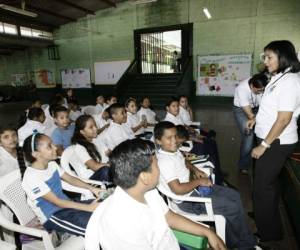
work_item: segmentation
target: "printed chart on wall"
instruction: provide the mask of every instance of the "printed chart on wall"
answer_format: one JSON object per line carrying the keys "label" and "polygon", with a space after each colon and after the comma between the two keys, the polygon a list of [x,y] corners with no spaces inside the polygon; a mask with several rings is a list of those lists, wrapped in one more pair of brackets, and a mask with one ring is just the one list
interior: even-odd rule
{"label": "printed chart on wall", "polygon": [[69,69],[61,70],[62,87],[65,88],[91,88],[91,81],[90,70],[88,69],[82,68],[79,68],[75,69]]}
{"label": "printed chart on wall", "polygon": [[232,55],[202,56],[198,56],[197,79],[197,89],[196,94],[199,95],[227,96],[233,96],[235,88],[239,83],[241,81],[245,79],[250,77],[251,70],[252,58],[251,54],[242,54],[238,55]]}
{"label": "printed chart on wall", "polygon": [[53,72],[45,69],[41,69],[43,70],[38,70],[33,72],[36,85],[37,88],[52,88],[56,86],[53,76]]}

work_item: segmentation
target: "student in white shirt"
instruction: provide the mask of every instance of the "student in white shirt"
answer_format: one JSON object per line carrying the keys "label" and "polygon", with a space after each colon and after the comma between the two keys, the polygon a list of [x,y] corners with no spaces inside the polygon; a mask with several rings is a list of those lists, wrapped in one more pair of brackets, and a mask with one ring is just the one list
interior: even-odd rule
{"label": "student in white shirt", "polygon": [[127,116],[124,105],[122,105],[118,103],[115,103],[110,106],[109,110],[110,112],[110,116],[113,121],[110,124],[110,125],[105,132],[104,136],[105,144],[107,145],[108,149],[113,150],[117,145],[126,140],[135,138],[135,136],[131,128],[126,125],[127,117]]}
{"label": "student in white shirt", "polygon": [[69,117],[72,122],[75,122],[77,118],[81,115],[82,115],[81,111],[79,109],[78,102],[75,100],[71,100],[68,102],[69,110]]}
{"label": "student in white shirt", "polygon": [[248,174],[248,170],[251,164],[251,151],[253,147],[254,131],[247,128],[247,121],[254,118],[257,112],[262,93],[268,81],[268,77],[263,73],[254,75],[252,78],[241,81],[235,90],[234,101],[233,114],[241,136],[240,154],[238,164],[239,169],[242,174]]}
{"label": "student in white shirt", "polygon": [[45,116],[44,111],[40,108],[31,108],[29,110],[26,123],[21,127],[18,130],[19,146],[21,146],[22,148],[25,139],[29,136],[35,131],[42,133],[45,131],[45,127],[43,124],[45,120]]}
{"label": "student in white shirt", "polygon": [[182,120],[184,124],[188,126],[192,125],[193,121],[193,113],[191,107],[189,105],[187,96],[183,95],[182,95],[178,97],[179,101],[179,116],[181,120]]}
{"label": "student in white shirt", "polygon": [[156,114],[151,108],[151,103],[149,98],[147,97],[143,97],[140,104],[141,106],[138,112],[137,113],[141,120],[144,117],[146,117],[147,122],[147,126],[153,126],[157,123]]}
{"label": "student in white shirt", "polygon": [[56,148],[49,137],[45,135],[36,133],[25,139],[23,150],[25,158],[29,166],[20,166],[22,182],[22,187],[27,196],[27,201],[39,219],[45,229],[50,232],[54,230],[68,233],[80,236],[84,236],[86,227],[89,219],[92,213],[99,204],[97,200],[84,202],[79,202],[73,201],[63,193],[61,179],[73,186],[89,190],[97,197],[101,190],[90,185],[73,176],[69,175],[60,168],[54,160],[57,159]]}
{"label": "student in white shirt", "polygon": [[[215,214],[220,214],[224,216],[226,220],[226,243],[229,248],[246,249],[254,249],[257,242],[254,236],[250,231],[247,224],[246,224],[244,211],[240,196],[236,191],[227,187],[216,185],[212,185],[211,181],[200,171],[191,165],[186,165],[184,156],[182,154],[178,149],[177,141],[176,139],[177,135],[176,126],[170,122],[165,121],[157,124],[154,129],[155,142],[160,146],[160,148],[157,154],[158,164],[160,171],[160,178],[159,185],[163,185],[169,191],[179,195],[209,197],[212,199],[212,205]],[[205,208],[202,203],[184,202],[177,202],[180,209],[187,212],[197,214],[205,213]],[[199,193],[202,187],[211,187],[208,194]],[[190,178],[190,172],[194,173],[195,178]]]}
{"label": "student in white shirt", "polygon": [[[0,176],[4,176],[9,173],[19,168],[18,157],[17,157],[21,150],[17,147],[18,143],[17,133],[14,129],[10,128],[0,128]],[[0,203],[0,207],[1,211],[4,215],[9,221],[13,222],[13,214],[9,208],[4,204]],[[6,230],[2,228],[3,232],[4,240],[11,243],[15,244],[14,233],[10,231]]]}
{"label": "student in white shirt", "polygon": [[73,145],[75,145],[75,152],[74,156],[77,160],[80,165],[78,176],[84,178],[95,180],[104,181],[111,181],[111,178],[109,164],[105,163],[102,163],[101,155],[93,141],[97,136],[97,127],[94,120],[92,116],[88,115],[81,115],[76,121],[74,134],[71,140]]}
{"label": "student in white shirt", "polygon": [[93,117],[96,123],[98,130],[98,134],[100,134],[104,131],[109,127],[111,121],[110,118],[109,112],[109,108],[105,108],[101,113],[97,113],[93,115]]}
{"label": "student in white shirt", "polygon": [[126,125],[131,128],[134,133],[137,136],[141,136],[143,133],[144,135],[144,128],[147,127],[147,120],[139,117],[137,114],[137,109],[136,100],[133,98],[129,98],[125,103],[125,108],[127,112],[127,118]]}
{"label": "student in white shirt", "polygon": [[172,98],[167,102],[166,107],[166,111],[167,111],[166,115],[164,119],[164,121],[168,121],[171,122],[176,125],[185,125],[180,116],[179,115],[179,102],[177,98]]}
{"label": "student in white shirt", "polygon": [[279,174],[287,158],[293,151],[298,140],[297,127],[297,119],[299,115],[300,103],[300,79],[299,75],[300,69],[300,65],[294,45],[290,41],[282,40],[269,43],[264,49],[264,63],[268,71],[273,76],[265,89],[257,116],[248,123],[251,129],[256,121],[255,129],[255,133],[258,138],[258,145],[252,151],[252,155],[256,160],[255,166],[254,187],[254,212],[257,229],[262,241],[272,241],[281,240],[283,236],[283,231],[279,207],[279,199],[280,195],[277,186],[279,179]]}
{"label": "student in white shirt", "polygon": [[108,106],[109,105],[105,103],[105,99],[103,95],[99,95],[96,99],[95,113],[96,115],[102,113]]}
{"label": "student in white shirt", "polygon": [[104,250],[180,250],[179,245],[170,227],[181,231],[185,231],[189,233],[208,237],[209,242],[212,248],[220,250],[226,248],[224,244],[217,235],[209,229],[199,224],[193,222],[185,218],[170,211],[155,188],[158,182],[159,176],[159,171],[153,143],[139,139],[124,141],[114,149],[110,158],[114,175],[114,181],[117,187],[113,195],[108,198],[96,209],[89,222],[87,228],[87,233],[85,239],[85,250],[99,250],[99,243]]}

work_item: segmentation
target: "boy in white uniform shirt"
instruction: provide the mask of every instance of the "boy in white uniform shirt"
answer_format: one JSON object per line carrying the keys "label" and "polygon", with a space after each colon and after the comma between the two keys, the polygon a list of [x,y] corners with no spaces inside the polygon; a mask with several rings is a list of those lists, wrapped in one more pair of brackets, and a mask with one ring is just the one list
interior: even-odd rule
{"label": "boy in white uniform shirt", "polygon": [[171,122],[176,125],[185,125],[183,121],[179,115],[179,102],[177,98],[172,98],[167,102],[166,107],[166,111],[167,111],[166,115],[164,119],[164,121],[168,121]]}
{"label": "boy in white uniform shirt", "polygon": [[181,95],[183,96],[179,96],[179,116],[181,120],[182,120],[184,124],[188,126],[192,125],[193,121],[193,116],[191,108],[189,106],[187,96]]}
{"label": "boy in white uniform shirt", "polygon": [[156,118],[156,114],[151,108],[150,110],[151,105],[150,100],[148,97],[144,97],[141,102],[141,106],[137,114],[140,118],[141,120],[144,115],[146,118],[148,127],[149,126],[154,126],[157,122]]}
{"label": "boy in white uniform shirt", "polygon": [[179,230],[194,234],[208,237],[209,242],[213,249],[225,249],[224,243],[210,229],[206,228],[170,211],[160,196],[155,188],[159,178],[159,171],[155,154],[154,143],[138,139],[124,141],[114,149],[111,156],[111,167],[114,174],[114,181],[117,187],[113,195],[106,199],[96,210],[92,216],[88,224],[85,240],[85,250],[99,250],[99,243],[103,250],[178,250],[181,248],[169,227]]}
{"label": "boy in white uniform shirt", "polygon": [[104,141],[109,150],[113,150],[117,145],[126,140],[135,138],[135,136],[131,128],[130,128],[126,125],[127,117],[126,113],[125,108],[124,106],[118,103],[115,103],[110,106],[110,115],[113,121],[110,124],[110,125],[105,132],[104,137]]}
{"label": "boy in white uniform shirt", "polygon": [[33,108],[29,109],[26,123],[20,128],[18,130],[19,146],[22,147],[25,139],[29,136],[34,132],[36,131],[40,133],[44,133],[45,129],[45,127],[43,124],[45,120],[45,116],[44,111],[40,108]]}
{"label": "boy in white uniform shirt", "polygon": [[108,106],[105,102],[104,96],[100,95],[96,98],[95,114],[99,114],[103,112]]}

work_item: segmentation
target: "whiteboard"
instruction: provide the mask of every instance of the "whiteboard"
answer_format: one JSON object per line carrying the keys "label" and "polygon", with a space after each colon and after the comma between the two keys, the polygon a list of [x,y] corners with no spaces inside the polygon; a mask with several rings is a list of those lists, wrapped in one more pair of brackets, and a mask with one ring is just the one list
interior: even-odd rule
{"label": "whiteboard", "polygon": [[116,84],[121,77],[130,65],[130,60],[125,60],[121,61],[101,62],[96,62],[94,63],[95,77],[95,84],[102,85],[107,85]]}
{"label": "whiteboard", "polygon": [[90,69],[78,68],[76,69],[67,69],[61,70],[62,87],[65,88],[91,88],[91,84]]}

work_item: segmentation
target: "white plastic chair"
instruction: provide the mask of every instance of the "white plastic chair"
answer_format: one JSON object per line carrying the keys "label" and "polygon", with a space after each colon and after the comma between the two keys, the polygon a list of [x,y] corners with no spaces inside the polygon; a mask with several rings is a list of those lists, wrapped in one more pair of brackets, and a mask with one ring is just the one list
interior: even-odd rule
{"label": "white plastic chair", "polygon": [[26,199],[26,195],[21,186],[21,179],[19,170],[15,170],[8,174],[1,177],[0,180],[0,198],[13,212],[17,218],[20,224],[13,223],[6,219],[0,210],[0,226],[8,230],[16,232],[22,233],[39,238],[40,240],[36,240],[22,245],[22,250],[69,250],[69,249],[76,250],[84,250],[84,241],[82,237],[72,236],[61,244],[59,247],[55,247],[52,242],[52,236],[45,230],[33,228],[25,226],[30,222],[36,217],[34,213],[27,203]]}
{"label": "white plastic chair", "polygon": [[96,111],[95,106],[91,105],[86,106],[82,107],[82,112],[83,114],[92,115],[96,114]]}
{"label": "white plastic chair", "polygon": [[[171,192],[161,185],[158,185],[157,188],[162,194],[166,196],[167,200],[167,203],[170,210],[185,217],[197,222],[208,222],[210,221],[215,223],[215,227],[217,235],[225,242],[225,231],[226,221],[223,215],[217,215],[213,213],[212,202],[211,198],[199,197],[191,197],[179,195],[177,195],[172,192]],[[181,201],[198,202],[203,203],[205,204],[206,212],[208,213],[198,215],[190,213],[185,212],[180,209],[174,201]]]}

